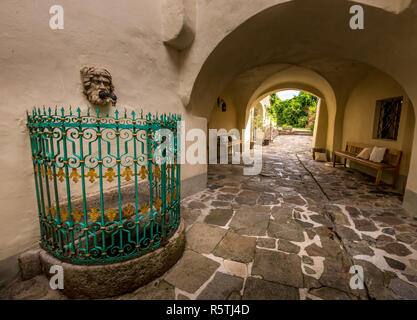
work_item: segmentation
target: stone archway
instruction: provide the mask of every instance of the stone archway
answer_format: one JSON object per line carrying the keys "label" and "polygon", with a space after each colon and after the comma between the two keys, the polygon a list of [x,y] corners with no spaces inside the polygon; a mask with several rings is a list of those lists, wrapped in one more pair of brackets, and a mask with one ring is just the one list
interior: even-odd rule
{"label": "stone archway", "polygon": [[[417,29],[414,17],[417,7],[414,3],[407,9],[386,11],[370,6],[365,6],[367,18],[367,28],[361,32],[354,32],[348,27],[350,2],[322,0],[308,1],[278,1],[273,5],[260,4],[250,8],[239,8],[236,14],[240,17],[232,21],[232,25],[216,26],[216,36],[211,35],[210,45],[204,44],[204,48],[196,42],[187,54],[182,75],[184,80],[180,89],[182,99],[191,113],[197,116],[209,117],[214,99],[237,77],[246,71],[274,64],[288,64],[312,70],[324,78],[334,90],[337,106],[334,114],[329,110],[329,124],[334,117],[334,123],[328,128],[335,132],[327,138],[326,145],[329,152],[343,147],[343,121],[345,113],[345,107],[353,90],[368,73],[375,69],[389,75],[392,80],[398,83],[410,100],[411,105],[417,105],[417,86],[412,82],[417,66],[409,47],[417,44],[406,39],[405,35]],[[406,200],[417,203],[417,139],[413,140],[414,151],[410,154],[410,166]],[[200,21],[200,27],[209,30],[211,25],[209,20]],[[381,24],[385,29],[381,31]],[[416,129],[413,136],[417,136]]]}
{"label": "stone archway", "polygon": [[246,110],[246,122],[247,126],[250,123],[251,111],[254,108],[253,105],[256,105],[267,97],[270,97],[271,94],[290,90],[293,91],[305,92],[314,96],[318,99],[314,130],[312,134],[311,140],[310,151],[319,150],[325,150],[326,148],[327,133],[328,123],[328,109],[326,100],[323,96],[312,92],[318,92],[315,90],[306,90],[305,86],[299,85],[295,85],[293,86],[277,86],[276,89],[266,93],[257,98],[253,103],[252,101],[252,108],[249,103]]}
{"label": "stone archway", "polygon": [[[311,70],[294,66],[288,66],[286,69],[273,75],[262,81],[252,94],[249,99],[246,106],[245,119],[243,123],[246,123],[248,116],[248,111],[255,101],[259,101],[273,93],[278,91],[294,89],[310,93],[314,95],[320,99],[320,104],[313,139],[312,148],[332,150],[333,142],[331,138],[333,135],[331,128],[334,127],[337,104],[334,91],[328,82],[321,76],[317,73]],[[326,141],[329,136],[329,142]]]}

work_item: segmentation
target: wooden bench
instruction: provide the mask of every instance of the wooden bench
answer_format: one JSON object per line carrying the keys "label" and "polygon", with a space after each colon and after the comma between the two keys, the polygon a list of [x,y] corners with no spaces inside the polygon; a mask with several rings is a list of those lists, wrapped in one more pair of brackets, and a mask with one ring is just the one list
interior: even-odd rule
{"label": "wooden bench", "polygon": [[360,143],[347,142],[345,151],[335,151],[333,154],[333,168],[336,164],[336,157],[344,158],[344,167],[346,167],[347,160],[359,163],[365,166],[373,168],[377,170],[377,174],[375,184],[379,185],[381,180],[383,171],[393,171],[393,181],[392,186],[395,187],[398,179],[401,160],[402,156],[402,152],[398,150],[392,149],[387,149],[384,158],[383,162],[379,163],[373,162],[369,160],[365,160],[357,157],[358,154],[365,148],[372,148],[374,146]]}

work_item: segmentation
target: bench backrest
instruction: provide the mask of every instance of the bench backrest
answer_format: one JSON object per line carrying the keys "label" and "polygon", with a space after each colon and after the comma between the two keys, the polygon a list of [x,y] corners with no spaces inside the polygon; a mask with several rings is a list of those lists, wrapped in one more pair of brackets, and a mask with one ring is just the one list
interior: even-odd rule
{"label": "bench backrest", "polygon": [[[387,147],[387,150],[384,156],[384,158],[383,162],[391,165],[395,167],[399,166],[401,161],[402,153],[401,151],[394,149],[388,149]],[[357,155],[365,148],[369,148],[373,149],[374,145],[359,143],[351,142],[347,142],[345,151],[353,154]]]}

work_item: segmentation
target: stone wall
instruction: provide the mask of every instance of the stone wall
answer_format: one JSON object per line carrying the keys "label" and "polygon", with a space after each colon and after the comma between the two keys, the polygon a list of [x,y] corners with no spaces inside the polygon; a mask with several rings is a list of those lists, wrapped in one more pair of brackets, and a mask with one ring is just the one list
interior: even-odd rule
{"label": "stone wall", "polygon": [[[83,66],[95,66],[107,68],[112,75],[120,111],[124,108],[154,112],[176,112],[182,114],[188,128],[207,128],[206,120],[189,115],[178,93],[179,73],[178,51],[163,44],[162,29],[162,7],[160,1],[146,0],[142,1],[128,0],[117,2],[107,0],[75,1],[19,1],[5,0],[0,4],[0,63],[1,71],[0,82],[1,102],[0,133],[1,157],[0,174],[3,181],[0,185],[0,202],[2,209],[0,216],[0,261],[24,250],[36,242],[40,236],[28,133],[26,129],[26,111],[34,106],[81,107],[84,111],[89,103],[83,94],[80,71]],[[49,8],[56,3],[64,7],[64,30],[51,30],[49,26]],[[184,166],[182,170],[182,180],[206,174],[206,166]],[[195,191],[204,187],[205,179],[194,179]]]}
{"label": "stone wall", "polygon": [[[363,143],[397,149],[403,152],[402,160],[400,170],[400,176],[407,177],[409,170],[413,136],[409,133],[414,131],[414,112],[413,107],[407,95],[397,83],[389,77],[381,72],[373,71],[362,80],[352,92],[347,103],[344,114],[343,133],[343,147],[347,141]],[[374,138],[374,132],[376,104],[377,100],[390,98],[403,96],[404,100],[401,112],[401,117],[399,127],[398,137],[396,141]],[[388,174],[384,180],[388,182],[391,181],[392,175]],[[376,175],[371,169],[366,172]]]}

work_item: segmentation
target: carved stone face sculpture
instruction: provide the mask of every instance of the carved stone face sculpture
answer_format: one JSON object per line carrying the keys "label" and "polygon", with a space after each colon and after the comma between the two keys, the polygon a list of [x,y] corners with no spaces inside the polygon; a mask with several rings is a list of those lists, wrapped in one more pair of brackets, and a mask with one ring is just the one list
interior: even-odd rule
{"label": "carved stone face sculpture", "polygon": [[[80,72],[83,85],[84,89],[83,92],[86,96],[88,100],[92,105],[97,106],[104,107],[110,105],[112,101],[111,97],[108,96],[113,93],[114,89],[112,82],[112,78],[111,74],[107,70],[103,68],[89,67],[83,67]],[[100,92],[103,91],[108,95],[104,98],[100,98]]]}

